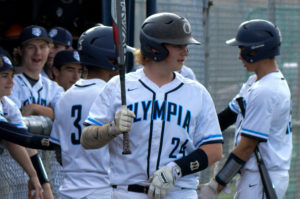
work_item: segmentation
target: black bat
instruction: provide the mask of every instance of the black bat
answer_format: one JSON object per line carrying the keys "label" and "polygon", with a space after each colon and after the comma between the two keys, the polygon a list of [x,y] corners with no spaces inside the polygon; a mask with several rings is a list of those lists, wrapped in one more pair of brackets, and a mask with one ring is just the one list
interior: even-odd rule
{"label": "black bat", "polygon": [[260,175],[262,182],[264,191],[267,199],[275,199],[279,198],[277,196],[274,188],[270,177],[267,169],[261,155],[257,145],[255,150],[255,154],[257,161],[260,174]]}
{"label": "black bat", "polygon": [[[125,66],[126,60],[126,9],[126,5],[125,0],[112,0],[111,3],[112,23],[114,39],[116,45],[117,55],[117,60],[119,67],[120,84],[121,92],[121,98],[122,108],[126,108],[126,97],[125,82],[126,64]],[[123,150],[122,154],[131,154],[129,142],[129,137],[128,132],[124,132],[123,135]]]}

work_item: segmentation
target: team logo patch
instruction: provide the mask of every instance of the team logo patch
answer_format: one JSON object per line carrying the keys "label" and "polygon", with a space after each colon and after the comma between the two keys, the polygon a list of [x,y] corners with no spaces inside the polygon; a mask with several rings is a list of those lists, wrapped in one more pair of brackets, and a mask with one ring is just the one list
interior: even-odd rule
{"label": "team logo patch", "polygon": [[79,63],[80,60],[79,55],[77,51],[74,51],[73,54],[74,59],[78,61]]}
{"label": "team logo patch", "polygon": [[41,35],[42,31],[40,28],[36,27],[32,28],[32,35],[35,35],[33,36],[39,37]]}
{"label": "team logo patch", "polygon": [[187,34],[191,34],[192,31],[190,23],[186,20],[185,19],[183,26],[183,31]]}
{"label": "team logo patch", "polygon": [[57,29],[51,29],[49,33],[49,37],[53,38],[54,37],[56,36],[58,32]]}
{"label": "team logo patch", "polygon": [[190,162],[190,167],[191,171],[198,170],[200,165],[198,161],[194,161],[196,162]]}

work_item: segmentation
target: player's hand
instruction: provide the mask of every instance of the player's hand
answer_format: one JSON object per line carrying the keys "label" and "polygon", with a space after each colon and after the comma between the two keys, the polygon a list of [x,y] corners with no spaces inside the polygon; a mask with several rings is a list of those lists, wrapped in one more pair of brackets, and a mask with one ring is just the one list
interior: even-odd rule
{"label": "player's hand", "polygon": [[218,195],[217,188],[218,190],[218,184],[213,178],[209,183],[203,184],[198,185],[197,189],[198,199],[208,199],[206,198],[213,199],[217,199]]}
{"label": "player's hand", "polygon": [[39,184],[39,180],[37,176],[32,176],[34,177],[30,177],[28,183],[28,198],[30,199],[34,199],[38,198],[43,199],[42,188],[40,182]]}
{"label": "player's hand", "polygon": [[173,174],[173,168],[169,166],[165,166],[160,169],[154,172],[154,174],[150,177],[149,182],[151,183],[148,192],[148,198],[150,199],[154,198],[157,199],[161,199],[168,195],[174,185],[175,178]]}
{"label": "player's hand", "polygon": [[116,113],[114,121],[113,121],[109,130],[110,134],[115,135],[115,136],[124,132],[128,132],[131,130],[132,124],[132,119],[136,117],[134,113],[133,112],[129,110],[125,107],[126,108],[123,108]]}

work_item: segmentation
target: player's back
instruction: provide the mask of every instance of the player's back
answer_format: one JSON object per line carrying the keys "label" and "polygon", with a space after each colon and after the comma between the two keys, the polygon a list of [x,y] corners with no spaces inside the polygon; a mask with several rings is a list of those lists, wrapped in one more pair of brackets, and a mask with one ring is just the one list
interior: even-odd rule
{"label": "player's back", "polygon": [[[88,189],[106,186],[108,185],[108,174],[109,156],[108,149],[106,146],[102,148],[94,150],[85,150],[80,144],[80,138],[83,128],[83,123],[87,116],[94,99],[99,95],[105,84],[104,80],[96,79],[92,79],[88,80],[80,80],[71,87],[61,98],[56,105],[55,119],[51,134],[51,140],[61,145],[63,169],[65,176],[61,192],[71,190],[74,194],[74,189],[78,189],[79,186],[84,189]],[[82,190],[79,194],[86,194]]]}

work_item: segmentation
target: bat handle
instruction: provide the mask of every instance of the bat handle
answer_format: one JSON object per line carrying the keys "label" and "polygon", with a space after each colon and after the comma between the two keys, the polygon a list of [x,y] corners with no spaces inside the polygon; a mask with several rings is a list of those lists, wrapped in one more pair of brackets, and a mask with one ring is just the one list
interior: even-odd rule
{"label": "bat handle", "polygon": [[129,137],[128,132],[124,132],[123,135],[123,150],[122,154],[125,155],[131,154],[129,143]]}

